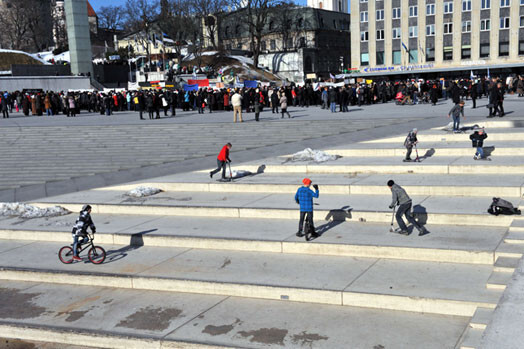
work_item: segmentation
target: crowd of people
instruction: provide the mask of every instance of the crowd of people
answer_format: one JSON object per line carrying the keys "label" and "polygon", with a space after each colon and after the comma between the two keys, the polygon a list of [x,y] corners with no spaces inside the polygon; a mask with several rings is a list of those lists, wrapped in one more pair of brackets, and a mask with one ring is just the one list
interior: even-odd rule
{"label": "crowd of people", "polygon": [[288,106],[301,107],[319,106],[332,112],[349,112],[349,106],[395,102],[402,105],[424,103],[436,104],[440,98],[451,98],[456,105],[461,100],[471,98],[475,109],[477,100],[486,95],[489,99],[490,118],[496,114],[504,115],[503,101],[505,92],[511,90],[520,96],[524,96],[524,78],[518,77],[510,87],[497,78],[472,80],[466,79],[455,81],[440,80],[436,81],[417,81],[413,80],[392,82],[388,81],[367,83],[347,84],[343,86],[321,86],[310,84],[302,86],[294,85],[281,87],[263,86],[255,88],[224,88],[220,89],[202,88],[196,91],[185,91],[181,89],[141,90],[103,93],[91,92],[55,92],[51,91],[5,92],[0,95],[0,104],[4,119],[15,110],[25,115],[48,116],[62,114],[73,117],[83,112],[96,112],[106,116],[121,111],[137,111],[142,120],[147,112],[149,119],[158,119],[162,116],[175,116],[177,108],[183,111],[197,111],[201,114],[206,112],[221,111],[235,111],[235,120],[238,113],[242,123],[242,112],[249,113],[254,112],[257,121],[262,110],[267,107],[274,113],[290,116],[287,110]]}

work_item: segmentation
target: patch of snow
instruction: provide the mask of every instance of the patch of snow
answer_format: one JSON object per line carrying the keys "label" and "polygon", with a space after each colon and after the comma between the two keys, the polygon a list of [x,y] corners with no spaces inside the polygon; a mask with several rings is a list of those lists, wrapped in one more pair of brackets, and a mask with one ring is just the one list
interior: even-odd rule
{"label": "patch of snow", "polygon": [[154,195],[159,193],[163,191],[162,190],[157,188],[140,186],[128,192],[125,195],[138,198],[141,197],[145,197]]}
{"label": "patch of snow", "polygon": [[0,203],[0,215],[5,216],[17,216],[21,218],[30,218],[53,217],[58,216],[67,215],[71,213],[70,211],[60,206],[56,206],[45,208],[40,208],[32,205],[20,203]]}
{"label": "patch of snow", "polygon": [[254,63],[253,59],[243,56],[229,56],[229,57],[234,59],[242,63],[243,66],[247,66],[249,63],[249,65],[253,65]]}
{"label": "patch of snow", "polygon": [[252,172],[243,170],[233,170],[231,174],[232,176],[232,178],[241,178],[247,176],[252,175]]}
{"label": "patch of snow", "polygon": [[202,52],[202,54],[200,55],[205,56],[213,56],[217,54],[219,52],[215,51],[205,51],[207,52]]}
{"label": "patch of snow", "polygon": [[307,148],[302,151],[296,153],[292,155],[291,161],[305,161],[324,162],[338,159],[341,156],[327,154],[326,152],[319,150],[314,150],[310,148]]}

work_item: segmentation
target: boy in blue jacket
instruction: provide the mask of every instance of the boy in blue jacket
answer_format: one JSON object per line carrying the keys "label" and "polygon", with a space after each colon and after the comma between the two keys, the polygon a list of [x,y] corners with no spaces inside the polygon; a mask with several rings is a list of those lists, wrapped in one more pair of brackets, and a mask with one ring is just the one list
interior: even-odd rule
{"label": "boy in blue jacket", "polygon": [[[304,219],[308,219],[307,220],[314,232],[313,216],[313,198],[319,198],[319,192],[318,185],[313,185],[315,191],[310,189],[312,182],[308,177],[302,180],[304,185],[297,190],[295,197],[296,203],[300,205],[300,215],[298,232],[296,234],[297,237],[302,237],[305,235],[303,232]],[[318,237],[319,235],[315,233],[311,235],[314,238]]]}

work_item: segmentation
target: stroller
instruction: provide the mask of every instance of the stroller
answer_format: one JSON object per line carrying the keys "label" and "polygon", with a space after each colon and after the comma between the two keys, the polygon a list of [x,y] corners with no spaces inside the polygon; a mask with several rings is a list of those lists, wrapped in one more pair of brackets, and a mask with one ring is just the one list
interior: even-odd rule
{"label": "stroller", "polygon": [[500,214],[507,215],[514,215],[512,214],[520,215],[521,211],[513,206],[513,204],[503,199],[499,198],[493,198],[493,201],[487,211],[491,214],[496,216]]}

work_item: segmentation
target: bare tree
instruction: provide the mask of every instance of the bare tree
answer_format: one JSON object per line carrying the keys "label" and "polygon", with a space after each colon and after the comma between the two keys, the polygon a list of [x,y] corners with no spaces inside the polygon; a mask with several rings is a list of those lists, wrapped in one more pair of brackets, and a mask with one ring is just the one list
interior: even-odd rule
{"label": "bare tree", "polygon": [[194,9],[195,14],[203,20],[203,39],[208,41],[211,45],[214,50],[218,50],[218,43],[216,39],[217,34],[218,30],[218,19],[216,15],[222,12],[226,7],[229,1],[223,0],[193,0],[192,5]]}
{"label": "bare tree", "polygon": [[266,27],[271,13],[273,9],[283,2],[280,0],[235,0],[235,4],[237,8],[242,8],[246,11],[245,22],[248,28],[250,39],[251,50],[255,67],[258,67],[259,61],[259,57],[261,53],[261,45],[263,36],[266,31]]}
{"label": "bare tree", "polygon": [[121,6],[115,6],[112,5],[108,6],[103,6],[97,11],[99,23],[100,27],[106,29],[113,30],[121,29],[124,23],[125,9]]}
{"label": "bare tree", "polygon": [[2,30],[0,33],[2,40],[2,46],[22,50],[38,51],[50,45],[52,40],[51,9],[39,0],[21,0],[9,2],[8,6],[3,7],[0,12],[0,20],[2,24]]}
{"label": "bare tree", "polygon": [[161,0],[161,14],[158,24],[163,33],[164,33],[171,39],[175,41],[174,49],[180,63],[182,56],[182,46],[190,41],[194,45],[200,45],[201,43],[200,27],[197,19],[194,15],[192,4],[192,0]]}
{"label": "bare tree", "polygon": [[127,0],[124,11],[126,19],[125,23],[126,29],[136,33],[134,37],[135,42],[143,47],[144,47],[148,61],[150,62],[151,58],[151,52],[150,45],[154,39],[154,31],[153,24],[158,20],[159,14],[159,5],[158,1],[144,0]]}

